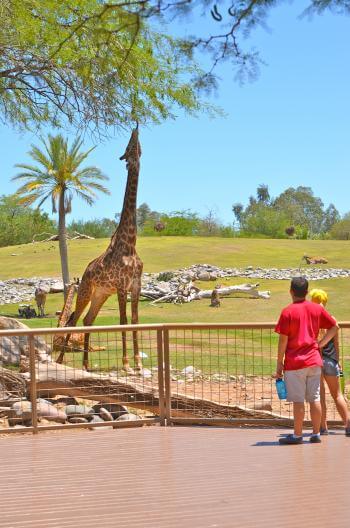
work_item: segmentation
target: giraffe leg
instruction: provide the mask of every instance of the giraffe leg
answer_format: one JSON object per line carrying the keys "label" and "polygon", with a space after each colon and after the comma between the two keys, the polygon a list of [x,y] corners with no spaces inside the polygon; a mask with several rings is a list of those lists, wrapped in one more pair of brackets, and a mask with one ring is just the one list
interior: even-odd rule
{"label": "giraffe leg", "polygon": [[[126,310],[127,302],[127,291],[118,291],[118,299],[120,318],[120,325],[127,325],[127,314]],[[129,358],[128,359],[127,349],[126,336],[126,332],[122,332],[122,340],[123,360],[122,358],[123,364],[123,369],[126,371],[130,371]]]}
{"label": "giraffe leg", "polygon": [[[94,293],[93,298],[92,296],[90,307],[86,315],[83,320],[84,326],[91,326],[96,318],[102,306],[105,302],[109,296],[108,294],[98,294]],[[85,333],[84,338],[83,366],[84,370],[88,370],[88,365],[89,343],[90,333]]]}
{"label": "giraffe leg", "polygon": [[[83,297],[78,294],[75,310],[70,316],[65,326],[76,326],[77,323],[80,317],[88,303],[90,299],[89,297]],[[69,345],[68,344],[71,335],[69,332],[65,337],[63,348],[55,362],[61,364],[63,360],[65,352],[65,348]]]}
{"label": "giraffe leg", "polygon": [[[140,281],[136,282],[131,292],[131,320],[132,324],[138,324],[139,321],[138,316],[138,306],[141,287]],[[133,333],[133,348],[134,354],[135,370],[140,371],[142,370],[142,361],[139,353],[138,338],[138,334],[135,330]]]}

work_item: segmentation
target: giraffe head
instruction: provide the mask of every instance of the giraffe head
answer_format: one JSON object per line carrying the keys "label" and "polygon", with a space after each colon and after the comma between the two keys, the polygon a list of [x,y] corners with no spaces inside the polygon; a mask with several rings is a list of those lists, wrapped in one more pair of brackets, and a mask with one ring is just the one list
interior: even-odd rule
{"label": "giraffe head", "polygon": [[138,137],[138,124],[137,127],[133,130],[128,144],[126,148],[125,152],[120,158],[120,160],[126,160],[127,164],[128,164],[130,160],[138,160],[141,156],[141,148]]}

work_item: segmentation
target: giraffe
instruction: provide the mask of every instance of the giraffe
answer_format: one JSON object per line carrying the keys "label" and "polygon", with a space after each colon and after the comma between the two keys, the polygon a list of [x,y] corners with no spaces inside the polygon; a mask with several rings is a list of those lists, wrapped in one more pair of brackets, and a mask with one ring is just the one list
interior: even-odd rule
{"label": "giraffe", "polygon": [[[90,307],[83,320],[84,326],[92,325],[105,301],[113,294],[117,292],[119,308],[120,324],[127,325],[127,293],[131,292],[131,324],[138,324],[138,305],[141,287],[141,279],[143,263],[136,252],[137,226],[136,221],[136,203],[140,163],[141,149],[138,137],[138,126],[133,130],[126,150],[119,160],[125,160],[128,174],[122,211],[119,224],[112,237],[109,245],[104,253],[89,263],[82,277],[78,290],[75,308],[68,321],[66,326],[76,326],[77,322],[90,301]],[[137,332],[133,331],[133,340],[135,370],[143,369],[138,347]],[[122,332],[123,368],[127,371],[131,370],[127,353],[126,340],[126,333]],[[84,342],[83,367],[88,370],[89,334],[86,333]],[[64,355],[63,350],[57,359],[57,363],[62,363]],[[69,343],[69,333],[66,337],[66,343]]]}
{"label": "giraffe", "polygon": [[[64,334],[58,334],[53,336],[53,350],[62,352],[63,350],[68,351],[80,351],[84,350],[84,333],[72,333],[67,344]],[[71,314],[71,310],[73,302],[74,296],[78,288],[79,282],[79,278],[74,278],[73,282],[67,287],[67,296],[62,310],[59,317],[57,325],[60,328],[66,326],[67,323]],[[106,349],[104,346],[89,346],[89,351],[102,351]]]}
{"label": "giraffe", "polygon": [[46,300],[47,294],[47,290],[42,289],[41,285],[37,286],[34,293],[36,302],[38,309],[38,317],[44,317],[45,315],[44,311]]}

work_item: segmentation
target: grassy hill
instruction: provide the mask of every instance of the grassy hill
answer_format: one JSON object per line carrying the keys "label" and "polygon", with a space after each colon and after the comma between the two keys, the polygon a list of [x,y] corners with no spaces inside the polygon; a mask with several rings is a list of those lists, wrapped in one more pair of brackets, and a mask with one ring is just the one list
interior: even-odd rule
{"label": "grassy hill", "polygon": [[[144,263],[144,271],[153,272],[180,268],[194,264],[206,263],[220,266],[236,267],[253,266],[282,268],[299,266],[301,257],[305,254],[325,256],[329,261],[328,266],[350,268],[350,241],[314,241],[292,240],[240,239],[172,237],[155,237],[153,238],[139,238],[137,249]],[[271,289],[272,295],[270,300],[255,300],[233,296],[223,299],[221,308],[217,309],[210,308],[208,300],[197,301],[183,305],[161,304],[152,307],[147,300],[140,303],[140,322],[189,322],[268,321],[275,320],[281,308],[289,302],[288,282],[260,280],[260,290]],[[0,280],[17,277],[48,276],[60,276],[60,266],[58,242],[40,243],[0,248]],[[104,251],[110,241],[106,239],[78,240],[69,242],[70,271],[72,276],[81,276],[89,262]],[[350,320],[349,291],[349,279],[333,279],[311,284],[327,289],[330,295],[329,309],[340,320]],[[112,324],[119,321],[116,296],[107,301],[97,321],[100,324]],[[53,314],[62,307],[62,296],[57,294],[48,297],[47,308],[48,313]],[[56,326],[56,318],[52,316],[42,320],[32,320],[28,323],[32,326]],[[17,314],[17,305],[0,306],[0,314]],[[231,279],[224,284],[240,284],[244,279]],[[202,288],[207,288],[208,284],[201,284]]]}

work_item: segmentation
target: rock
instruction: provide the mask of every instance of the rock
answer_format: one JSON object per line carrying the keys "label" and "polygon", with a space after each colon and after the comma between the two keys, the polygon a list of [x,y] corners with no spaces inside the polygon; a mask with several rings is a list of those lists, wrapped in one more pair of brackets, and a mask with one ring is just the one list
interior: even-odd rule
{"label": "rock", "polygon": [[142,419],[139,416],[132,413],[128,413],[126,414],[125,414],[116,419],[115,421],[134,421]]}
{"label": "rock", "polygon": [[23,400],[22,401],[14,403],[12,407],[13,410],[15,410],[17,417],[25,418],[31,417],[32,407],[31,401]]}
{"label": "rock", "polygon": [[193,376],[197,376],[201,374],[201,371],[197,369],[193,366],[186,366],[181,372],[182,376],[183,375],[189,376],[187,375]]}
{"label": "rock", "polygon": [[[2,360],[4,364],[17,366],[19,365],[21,356],[29,357],[28,342],[26,336],[5,336],[0,341],[0,360]],[[50,353],[51,349],[50,347],[42,337],[38,336],[34,337],[35,351],[35,355],[40,362],[46,362],[51,361]],[[29,329],[29,327],[16,319],[4,316],[0,316],[0,330],[11,329]]]}
{"label": "rock", "polygon": [[75,406],[79,405],[77,400],[73,397],[65,396],[60,396],[60,397],[53,399],[46,400],[50,403],[55,404],[65,404],[66,406],[70,405],[74,405]]}
{"label": "rock", "polygon": [[93,415],[92,420],[91,419],[90,423],[101,423],[105,421],[101,416],[97,415]]}
{"label": "rock", "polygon": [[94,415],[93,418],[90,423],[89,429],[93,431],[98,431],[113,430],[114,427],[112,426],[96,427],[91,426],[91,424],[104,423],[104,421],[100,416],[96,415]]}
{"label": "rock", "polygon": [[113,419],[114,420],[123,415],[128,413],[128,408],[120,404],[114,403],[105,403],[101,402],[99,403],[94,405],[93,408],[94,416],[98,415],[100,413],[100,409],[103,408],[108,411],[112,415]]}
{"label": "rock", "polygon": [[199,272],[197,276],[197,280],[202,281],[209,281],[211,280],[210,273],[208,272]]}
{"label": "rock", "polygon": [[53,404],[43,401],[39,401],[37,405],[37,412],[38,416],[47,419],[45,420],[53,421],[59,423],[65,423],[67,420],[67,416],[65,412],[56,408]]}
{"label": "rock", "polygon": [[0,410],[0,416],[4,416],[10,418],[18,416],[16,410],[9,407],[2,407],[1,405]]}
{"label": "rock", "polygon": [[[13,418],[8,418],[8,423],[9,427],[15,427],[19,425],[24,425],[24,423],[22,417],[15,417]],[[29,419],[24,422],[29,425],[30,422]]]}
{"label": "rock", "polygon": [[82,405],[68,405],[63,409],[69,419],[72,417],[82,417],[88,419],[92,419],[92,415],[94,414],[94,409],[88,406]]}
{"label": "rock", "polygon": [[89,420],[87,418],[80,416],[69,416],[68,418],[68,422],[73,424],[88,423],[89,423]]}
{"label": "rock", "polygon": [[140,376],[146,378],[151,378],[152,376],[152,371],[146,368],[144,368],[140,370],[139,373]]}
{"label": "rock", "polygon": [[253,409],[256,410],[272,411],[272,407],[271,403],[267,403],[267,402],[265,403],[257,403],[253,405]]}
{"label": "rock", "polygon": [[100,417],[105,421],[113,421],[113,417],[111,413],[106,409],[103,407],[101,407],[99,413]]}
{"label": "rock", "polygon": [[63,281],[56,281],[50,285],[49,293],[60,293],[64,291]]}

